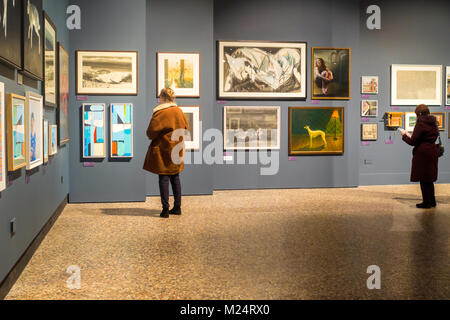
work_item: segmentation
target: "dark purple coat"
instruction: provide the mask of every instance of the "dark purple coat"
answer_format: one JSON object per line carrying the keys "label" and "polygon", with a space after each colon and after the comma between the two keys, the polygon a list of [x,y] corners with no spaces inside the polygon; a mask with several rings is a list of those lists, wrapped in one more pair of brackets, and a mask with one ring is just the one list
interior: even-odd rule
{"label": "dark purple coat", "polygon": [[413,154],[411,178],[411,182],[436,182],[438,178],[438,150],[436,146],[436,141],[439,135],[439,131],[435,117],[431,115],[422,115],[424,116],[419,116],[413,133],[410,139],[407,135],[403,135],[403,140],[408,144],[414,147]]}

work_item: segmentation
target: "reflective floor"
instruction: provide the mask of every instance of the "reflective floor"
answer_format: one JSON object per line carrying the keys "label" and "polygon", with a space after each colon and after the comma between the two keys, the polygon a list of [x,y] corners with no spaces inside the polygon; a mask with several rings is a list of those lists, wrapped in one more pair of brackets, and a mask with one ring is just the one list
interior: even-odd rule
{"label": "reflective floor", "polygon": [[[362,187],[355,189],[278,190],[216,192],[214,196],[184,197],[183,215],[165,220],[159,218],[159,198],[151,198],[145,203],[68,205],[6,299],[425,299],[450,298],[450,185],[438,185],[437,192],[439,205],[436,209],[424,211],[414,208],[419,199],[419,186]],[[377,265],[381,270],[381,290],[367,290],[367,267]],[[69,289],[66,283],[76,284],[66,271],[71,266],[80,267],[81,289]]]}

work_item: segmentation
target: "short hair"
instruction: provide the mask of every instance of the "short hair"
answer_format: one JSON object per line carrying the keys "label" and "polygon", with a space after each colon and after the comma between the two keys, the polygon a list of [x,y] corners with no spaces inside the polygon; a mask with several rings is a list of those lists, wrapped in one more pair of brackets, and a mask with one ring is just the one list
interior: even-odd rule
{"label": "short hair", "polygon": [[427,105],[423,104],[417,106],[415,112],[417,116],[424,115],[429,115],[430,113],[430,111]]}
{"label": "short hair", "polygon": [[160,97],[161,98],[169,102],[174,102],[176,98],[175,93],[171,88],[165,88],[161,90]]}

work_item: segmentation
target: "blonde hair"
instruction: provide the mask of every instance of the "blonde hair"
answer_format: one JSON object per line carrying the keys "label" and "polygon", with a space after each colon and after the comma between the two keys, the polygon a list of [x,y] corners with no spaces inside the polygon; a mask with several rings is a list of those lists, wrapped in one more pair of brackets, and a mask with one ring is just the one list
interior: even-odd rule
{"label": "blonde hair", "polygon": [[162,89],[160,94],[160,98],[166,100],[168,102],[174,102],[176,98],[175,93],[171,88],[166,88]]}

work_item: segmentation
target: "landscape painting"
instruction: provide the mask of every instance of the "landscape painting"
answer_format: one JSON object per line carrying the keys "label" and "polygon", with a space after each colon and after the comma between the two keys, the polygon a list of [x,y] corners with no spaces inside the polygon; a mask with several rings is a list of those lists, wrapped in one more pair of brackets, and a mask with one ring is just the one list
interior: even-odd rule
{"label": "landscape painting", "polygon": [[293,156],[302,155],[342,155],[344,152],[345,129],[344,131],[344,107],[289,107],[289,155]]}
{"label": "landscape painting", "polygon": [[26,92],[25,117],[25,135],[28,137],[25,141],[26,149],[25,147],[26,169],[29,171],[43,164],[43,96],[32,92]]}
{"label": "landscape painting", "polygon": [[57,79],[57,39],[56,28],[55,26],[47,14],[44,11],[44,55],[45,53],[44,68],[45,73],[44,75],[45,79],[44,83],[45,89],[45,105],[49,107],[57,107],[56,83]]}
{"label": "landscape painting", "polygon": [[111,131],[111,139],[110,143],[111,149],[111,158],[132,158],[134,154],[133,141],[133,105],[129,103],[124,104],[114,103],[110,107]]}
{"label": "landscape painting", "polygon": [[41,81],[44,79],[43,72],[43,66],[44,61],[43,42],[44,44],[43,33],[44,29],[43,22],[43,0],[23,0],[23,48],[22,71],[20,71],[29,77]]}
{"label": "landscape painting", "polygon": [[59,44],[58,48],[59,48],[58,70],[59,78],[58,93],[59,97],[58,116],[59,140],[59,145],[65,144],[70,141],[69,126],[69,106],[68,102],[69,96],[69,55],[67,51]]}
{"label": "landscape painting", "polygon": [[184,140],[185,144],[186,150],[200,150],[200,129],[201,125],[200,120],[200,106],[180,106],[180,108],[183,112],[185,116],[189,126],[189,136],[186,136]]}
{"label": "landscape painting", "polygon": [[79,95],[138,95],[138,53],[135,51],[77,51],[76,54],[77,59],[76,92]]}
{"label": "landscape painting", "polygon": [[407,112],[409,113],[405,113],[405,130],[408,132],[413,132],[417,121],[417,115],[413,112]]}
{"label": "landscape painting", "polygon": [[25,132],[25,102],[26,98],[15,94],[7,94],[7,135],[8,147],[7,151],[8,161],[8,171],[15,171],[25,166],[26,162],[25,155],[26,151],[25,146],[26,139]]}
{"label": "landscape painting", "polygon": [[307,64],[306,55],[307,44],[303,42],[263,42],[241,41],[219,41],[218,46],[218,93],[219,99],[274,99],[281,100],[285,99],[296,100],[306,100],[306,68]]}
{"label": "landscape painting", "polygon": [[169,88],[173,89],[177,97],[200,97],[200,53],[172,53],[158,52],[158,67],[157,71],[158,83],[157,93],[158,97],[163,88]]}
{"label": "landscape painting", "polygon": [[105,151],[105,104],[84,104],[82,108],[83,112],[83,158],[106,158]]}
{"label": "landscape painting", "polygon": [[0,2],[0,62],[2,62],[13,68],[20,69],[21,65],[22,39],[21,41],[22,4],[22,0],[4,0]]}
{"label": "landscape painting", "polygon": [[0,83],[0,192],[6,188],[6,178],[7,180],[6,171],[6,166],[7,164],[6,159],[5,140],[6,142],[5,129],[5,87],[4,83]]}
{"label": "landscape painting", "polygon": [[224,106],[224,150],[261,150],[280,149],[280,107],[253,106],[247,107]]}

